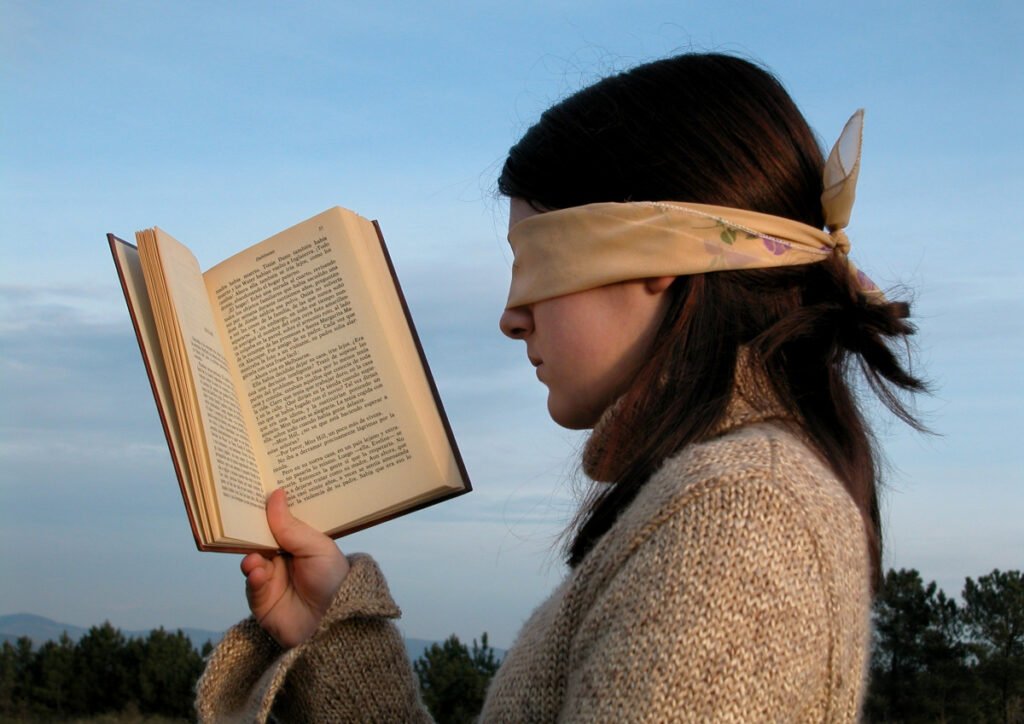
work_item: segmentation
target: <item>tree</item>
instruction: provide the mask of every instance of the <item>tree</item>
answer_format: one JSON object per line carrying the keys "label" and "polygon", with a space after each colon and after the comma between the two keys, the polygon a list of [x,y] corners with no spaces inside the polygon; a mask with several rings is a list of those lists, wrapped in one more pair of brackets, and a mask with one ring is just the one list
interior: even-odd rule
{"label": "tree", "polygon": [[61,718],[80,711],[82,707],[80,692],[75,685],[75,645],[65,630],[57,642],[49,641],[45,642],[36,653],[33,664],[33,679],[32,697],[38,709]]}
{"label": "tree", "polygon": [[887,572],[874,604],[874,638],[871,663],[871,680],[865,709],[868,719],[882,721],[926,721],[971,718],[974,706],[970,673],[962,640],[962,624],[958,606],[932,583],[925,586],[917,570],[904,570]]}
{"label": "tree", "polygon": [[0,715],[12,717],[17,713],[16,698],[18,686],[18,654],[15,646],[5,640],[0,647]]}
{"label": "tree", "polygon": [[130,651],[123,633],[107,622],[99,626],[92,626],[76,645],[76,677],[84,692],[86,714],[95,714],[120,711],[134,699],[134,681],[131,673],[134,669]]}
{"label": "tree", "polygon": [[922,691],[933,719],[937,721],[968,721],[977,718],[980,714],[977,696],[977,678],[969,663],[969,652],[965,642],[965,628],[962,612],[955,600],[947,598],[943,591],[939,590],[929,598],[930,620],[929,625],[923,636],[923,651],[925,671],[921,679]]}
{"label": "tree", "polygon": [[992,712],[993,716],[1005,722],[1024,720],[1024,580],[1020,571],[1012,570],[1004,573],[997,569],[975,581],[967,577],[963,591],[964,617],[973,653],[977,656],[979,674],[983,682],[995,691],[999,709]]}
{"label": "tree", "polygon": [[928,627],[930,618],[928,594],[917,570],[888,571],[876,597],[874,607],[874,637],[871,666],[871,686],[868,707],[872,719],[888,719],[907,720],[912,713],[920,709],[918,678],[924,667],[924,634]]}
{"label": "tree", "polygon": [[[11,675],[10,704],[9,712],[17,716],[24,716],[29,712],[31,705],[32,675],[33,652],[31,639],[25,635],[17,639],[13,647],[10,647],[9,661],[5,664],[5,668],[9,666]],[[4,643],[5,659],[7,659],[8,644]]]}
{"label": "tree", "polygon": [[485,631],[481,637],[480,645],[474,638],[472,645],[471,657],[476,668],[480,672],[486,677],[485,687],[501,665],[492,649],[488,643],[488,635]]}
{"label": "tree", "polygon": [[202,670],[202,660],[185,634],[180,629],[171,635],[162,628],[151,631],[140,647],[137,673],[139,704],[142,712],[185,718],[193,716],[192,702],[194,685]]}
{"label": "tree", "polygon": [[482,707],[487,687],[499,665],[493,650],[488,644],[487,634],[483,633],[479,645],[474,638],[471,651],[454,634],[441,644],[432,644],[414,664],[424,702],[438,724],[461,724],[475,721]]}

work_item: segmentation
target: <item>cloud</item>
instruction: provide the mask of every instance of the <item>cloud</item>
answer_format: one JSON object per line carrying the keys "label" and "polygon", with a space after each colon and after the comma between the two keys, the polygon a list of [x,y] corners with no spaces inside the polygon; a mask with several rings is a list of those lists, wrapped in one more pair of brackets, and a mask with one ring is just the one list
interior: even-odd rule
{"label": "cloud", "polygon": [[[160,624],[214,627],[228,624],[245,612],[235,557],[195,553],[149,386],[127,314],[91,287],[0,286],[0,386],[0,450],[5,462],[0,478],[0,547],[21,552],[0,562],[0,578],[8,583],[0,594],[0,610],[28,610],[85,626],[107,618],[128,629]],[[545,413],[543,387],[537,383],[519,345],[499,337],[491,310],[467,307],[458,293],[431,293],[418,303],[417,317],[427,320],[420,332],[476,489],[471,494],[341,542],[346,551],[367,547],[388,562],[389,574],[405,581],[405,600],[422,602],[408,624],[411,635],[438,636],[454,631],[468,637],[489,629],[496,643],[509,644],[523,612],[543,596],[557,570],[556,539],[574,510],[572,491],[574,461],[581,436],[555,428]],[[499,558],[503,569],[517,576],[516,590],[476,591]],[[425,578],[417,566],[421,556],[444,562],[445,573]],[[479,598],[480,613],[461,620],[466,596]]]}
{"label": "cloud", "polygon": [[0,333],[29,330],[42,334],[52,328],[77,328],[111,321],[117,318],[127,318],[123,301],[115,295],[112,285],[37,285],[5,283],[0,285]]}
{"label": "cloud", "polygon": [[138,349],[126,316],[117,324],[107,321],[103,303],[79,308],[79,299],[93,300],[87,290],[13,289],[3,288],[7,312],[0,322],[0,358],[4,411],[3,429],[5,443],[16,442],[23,448],[45,444],[72,446],[82,444],[92,448],[104,434],[114,441],[118,434],[141,428],[152,430],[156,417]]}

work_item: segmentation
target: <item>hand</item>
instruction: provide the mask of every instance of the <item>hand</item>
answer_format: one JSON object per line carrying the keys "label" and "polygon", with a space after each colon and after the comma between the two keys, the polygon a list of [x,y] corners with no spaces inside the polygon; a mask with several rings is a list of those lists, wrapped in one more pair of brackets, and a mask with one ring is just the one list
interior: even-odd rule
{"label": "hand", "polygon": [[267,500],[267,516],[271,532],[285,553],[250,553],[241,561],[241,569],[246,578],[246,593],[250,609],[258,622],[282,647],[289,648],[304,642],[314,632],[349,570],[349,562],[331,539],[292,516],[287,506],[285,490],[277,489]]}

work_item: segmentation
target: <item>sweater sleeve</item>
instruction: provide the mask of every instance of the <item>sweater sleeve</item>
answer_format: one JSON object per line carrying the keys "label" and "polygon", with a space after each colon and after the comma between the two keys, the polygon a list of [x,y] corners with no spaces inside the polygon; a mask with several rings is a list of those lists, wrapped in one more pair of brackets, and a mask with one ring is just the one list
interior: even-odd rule
{"label": "sweater sleeve", "polygon": [[767,481],[749,480],[713,481],[690,494],[681,509],[655,520],[635,547],[607,579],[584,618],[572,649],[562,721],[761,721],[855,720],[856,709],[848,716],[823,710],[828,706],[833,650],[829,575],[819,554],[819,543],[793,500]]}
{"label": "sweater sleeve", "polygon": [[272,713],[286,722],[383,721],[426,722],[431,720],[422,703],[401,635],[392,621],[401,615],[374,560],[363,554],[349,555],[351,569],[315,634],[307,642],[288,650],[283,649],[250,618],[231,628],[211,655],[197,686],[196,709],[201,722],[265,722]]}

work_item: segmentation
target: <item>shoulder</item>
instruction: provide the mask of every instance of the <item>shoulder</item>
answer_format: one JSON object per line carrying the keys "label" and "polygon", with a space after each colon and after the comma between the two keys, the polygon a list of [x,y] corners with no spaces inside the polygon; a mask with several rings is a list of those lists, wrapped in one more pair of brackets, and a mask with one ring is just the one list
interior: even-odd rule
{"label": "shoulder", "polygon": [[869,565],[865,533],[860,513],[844,487],[814,451],[781,423],[765,422],[732,429],[719,437],[690,446],[665,462],[583,562],[579,573],[590,579],[590,585],[599,588],[629,565],[643,565],[643,558],[651,558],[658,565],[677,565],[695,577],[721,575],[724,566],[753,571],[782,585],[787,578],[795,586],[811,580],[804,574],[813,571],[817,586],[806,594],[868,602]]}
{"label": "shoulder", "polygon": [[[750,523],[755,519],[787,527],[801,527],[814,537],[846,536],[864,538],[863,526],[858,509],[841,482],[818,455],[794,432],[779,422],[763,422],[735,428],[716,438],[690,446],[665,462],[644,487],[634,504],[624,515],[650,530],[690,511],[715,517],[719,524],[728,523],[731,517],[742,523]],[[716,505],[708,506],[706,498],[716,498]]]}
{"label": "shoulder", "polygon": [[780,423],[768,422],[736,428],[714,439],[691,446],[664,463],[580,567],[594,594],[617,579],[631,578],[651,594],[656,584],[645,577],[657,570],[669,596],[676,596],[678,591],[716,590],[722,601],[743,597],[763,601],[770,608],[789,602],[791,610],[815,613],[828,638],[838,635],[859,639],[866,628],[865,618],[870,607],[869,560],[861,515],[840,481],[800,438]]}
{"label": "shoulder", "polygon": [[855,718],[867,646],[868,574],[866,545],[859,513],[839,481],[801,440],[779,424],[765,423],[737,428],[708,442],[691,446],[665,463],[579,567],[577,581],[588,604],[577,645],[579,660],[595,658],[644,662],[668,672],[657,693],[715,717],[727,713],[737,719],[828,719],[827,711],[841,710]]}

